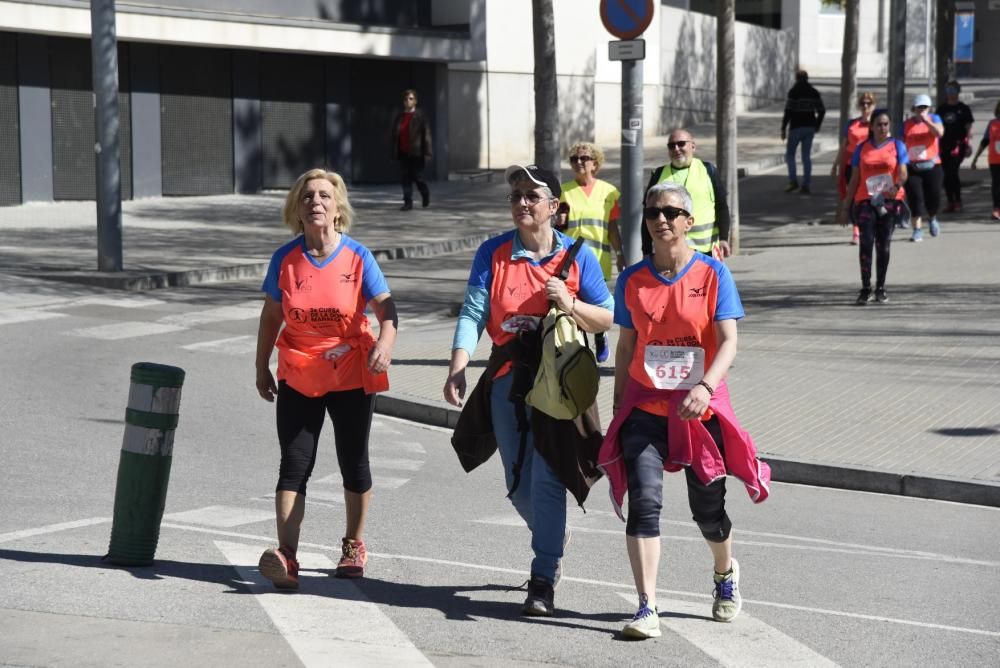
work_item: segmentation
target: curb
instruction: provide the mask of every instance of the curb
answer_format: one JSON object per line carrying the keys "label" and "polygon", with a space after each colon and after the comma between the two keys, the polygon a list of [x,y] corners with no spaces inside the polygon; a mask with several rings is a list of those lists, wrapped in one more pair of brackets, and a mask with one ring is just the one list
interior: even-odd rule
{"label": "curb", "polygon": [[[994,507],[1000,507],[1000,485],[986,481],[973,481],[951,478],[941,478],[895,473],[881,470],[780,459],[765,456],[761,458],[771,466],[772,481],[928,499]],[[444,403],[401,393],[388,392],[376,395],[375,412],[381,414],[441,428],[453,429],[461,411]]]}
{"label": "curb", "polygon": [[[120,272],[78,271],[54,272],[39,272],[32,274],[33,277],[48,280],[73,283],[134,292],[173,287],[179,287],[249,278],[263,278],[269,265],[267,261],[201,269],[175,271],[157,270],[128,270]],[[380,262],[404,259],[434,257],[462,250],[473,249],[501,232],[493,231],[460,238],[401,247],[372,249],[373,256]]]}

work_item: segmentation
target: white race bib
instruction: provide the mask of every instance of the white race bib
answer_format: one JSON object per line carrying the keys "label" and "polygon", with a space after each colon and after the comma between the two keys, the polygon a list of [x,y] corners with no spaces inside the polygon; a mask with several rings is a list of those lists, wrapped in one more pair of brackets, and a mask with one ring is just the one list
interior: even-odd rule
{"label": "white race bib", "polygon": [[918,162],[927,160],[927,151],[928,147],[924,146],[913,146],[908,148],[909,161],[914,162]]}
{"label": "white race bib", "polygon": [[866,178],[866,186],[869,196],[874,196],[892,187],[894,183],[893,178],[891,174],[880,174]]}
{"label": "white race bib", "polygon": [[644,358],[644,369],[656,389],[673,390],[691,389],[703,378],[705,357],[704,349],[699,347],[667,346],[648,345],[645,349]]}
{"label": "white race bib", "polygon": [[514,315],[501,323],[501,329],[506,332],[512,333],[516,333],[524,331],[533,331],[537,330],[541,322],[542,318],[538,316],[522,315]]}

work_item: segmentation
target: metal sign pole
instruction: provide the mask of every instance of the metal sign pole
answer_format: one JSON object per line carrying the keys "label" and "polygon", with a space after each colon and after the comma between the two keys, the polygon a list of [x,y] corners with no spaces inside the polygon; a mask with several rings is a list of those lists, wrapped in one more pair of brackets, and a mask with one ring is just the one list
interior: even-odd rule
{"label": "metal sign pole", "polygon": [[643,73],[642,60],[622,60],[621,153],[621,173],[622,183],[620,203],[620,217],[626,263],[630,265],[642,259],[641,240],[643,181],[643,130],[642,126],[643,110],[642,97]]}
{"label": "metal sign pole", "polygon": [[115,0],[91,0],[92,42],[92,72],[95,107],[96,197],[97,221],[98,271],[116,272],[123,270],[121,192],[118,131],[119,127],[117,44],[115,25]]}

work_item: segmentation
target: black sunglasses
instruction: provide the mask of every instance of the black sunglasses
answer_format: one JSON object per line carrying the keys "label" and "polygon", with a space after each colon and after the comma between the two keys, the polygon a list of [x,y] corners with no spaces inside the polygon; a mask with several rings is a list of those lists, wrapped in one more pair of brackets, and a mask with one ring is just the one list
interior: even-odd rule
{"label": "black sunglasses", "polygon": [[643,207],[643,215],[645,219],[656,220],[662,214],[667,221],[671,221],[680,216],[691,217],[691,214],[686,210],[682,208],[671,206],[663,207]]}
{"label": "black sunglasses", "polygon": [[519,204],[522,200],[526,201],[529,206],[534,206],[544,199],[550,199],[547,195],[533,191],[522,192],[515,190],[507,194],[506,198],[509,203],[514,203]]}
{"label": "black sunglasses", "polygon": [[667,145],[668,149],[680,148],[684,149],[689,142],[688,140],[682,140],[680,141],[672,142],[668,142]]}
{"label": "black sunglasses", "polygon": [[581,162],[583,163],[594,160],[593,156],[583,155],[585,156],[572,156],[568,159],[570,163],[576,163]]}

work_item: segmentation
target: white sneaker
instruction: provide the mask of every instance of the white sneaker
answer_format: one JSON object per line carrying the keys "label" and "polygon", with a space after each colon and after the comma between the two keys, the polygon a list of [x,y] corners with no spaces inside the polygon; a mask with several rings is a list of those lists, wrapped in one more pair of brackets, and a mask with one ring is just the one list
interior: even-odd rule
{"label": "white sneaker", "polygon": [[625,625],[622,631],[622,635],[626,637],[641,639],[645,639],[661,636],[660,622],[657,609],[643,606],[638,609],[630,622]]}
{"label": "white sneaker", "polygon": [[731,559],[731,572],[727,574],[714,574],[714,583],[712,615],[715,620],[721,622],[731,622],[741,611],[742,602],[738,587],[739,579],[739,566],[736,559]]}

